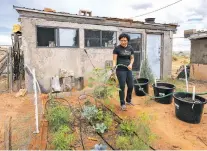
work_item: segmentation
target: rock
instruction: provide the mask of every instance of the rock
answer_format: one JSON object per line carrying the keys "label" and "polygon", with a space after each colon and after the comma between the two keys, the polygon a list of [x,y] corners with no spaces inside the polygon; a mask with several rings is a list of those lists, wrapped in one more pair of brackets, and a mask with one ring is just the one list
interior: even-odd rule
{"label": "rock", "polygon": [[24,97],[26,95],[27,91],[26,89],[20,89],[18,93],[17,92],[15,96],[18,97]]}

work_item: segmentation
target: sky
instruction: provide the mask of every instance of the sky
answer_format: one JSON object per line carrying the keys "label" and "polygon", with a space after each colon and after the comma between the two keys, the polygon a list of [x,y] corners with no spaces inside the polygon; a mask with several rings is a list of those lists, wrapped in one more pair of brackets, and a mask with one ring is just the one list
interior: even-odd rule
{"label": "sky", "polygon": [[58,11],[66,12],[74,14],[78,14],[79,10],[82,9],[91,10],[93,16],[115,17],[122,18],[132,18],[135,20],[144,21],[145,18],[153,17],[157,23],[178,23],[179,25],[177,32],[174,36],[173,43],[173,51],[190,51],[190,41],[187,39],[177,37],[184,37],[184,30],[191,29],[195,29],[200,30],[207,29],[207,11],[204,9],[207,8],[207,0],[183,0],[176,4],[151,14],[146,15],[141,17],[134,17],[151,11],[152,11],[170,4],[175,2],[178,0],[114,0],[0,0],[0,45],[11,45],[11,39],[10,35],[12,30],[12,26],[18,23],[18,13],[13,9],[13,5],[31,8],[41,9],[42,10],[46,7],[52,8]]}

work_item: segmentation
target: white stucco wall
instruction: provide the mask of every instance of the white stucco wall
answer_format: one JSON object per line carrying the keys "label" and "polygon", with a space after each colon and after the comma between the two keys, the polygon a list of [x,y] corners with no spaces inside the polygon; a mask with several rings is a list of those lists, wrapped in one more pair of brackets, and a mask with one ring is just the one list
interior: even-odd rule
{"label": "white stucco wall", "polygon": [[[123,32],[142,33],[142,50],[143,55],[145,54],[146,44],[146,38],[145,29],[123,28],[119,27],[84,24],[80,24],[67,22],[47,21],[43,19],[30,18],[26,18],[22,17],[21,20],[22,31],[23,47],[24,52],[25,64],[29,65],[31,68],[35,68],[37,77],[41,85],[43,85],[46,90],[49,91],[50,85],[50,78],[55,75],[58,75],[60,69],[65,69],[69,71],[71,70],[74,71],[76,77],[84,76],[92,70],[92,66],[84,51],[84,29],[91,29],[104,30],[117,31],[117,43],[118,41],[118,35]],[[79,48],[42,48],[36,47],[36,25],[43,26],[62,27],[75,28],[79,28]],[[96,67],[104,67],[106,60],[112,60],[112,54],[113,48],[85,48],[87,51],[93,63]],[[172,39],[170,39],[170,31],[164,32],[164,46],[163,50],[164,54],[163,67],[163,76],[171,74],[171,68],[172,46]],[[26,88],[30,91],[32,87],[27,76],[26,77]]]}

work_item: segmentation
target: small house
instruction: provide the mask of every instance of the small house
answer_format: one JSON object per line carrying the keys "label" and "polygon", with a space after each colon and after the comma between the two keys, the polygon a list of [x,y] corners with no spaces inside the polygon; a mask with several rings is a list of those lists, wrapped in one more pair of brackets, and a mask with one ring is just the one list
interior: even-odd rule
{"label": "small house", "polygon": [[207,81],[207,31],[202,31],[204,32],[197,32],[190,35],[189,38],[191,42],[191,47],[190,64],[190,78],[196,80],[200,80]]}
{"label": "small house", "polygon": [[[22,38],[22,48],[24,52],[24,63],[30,67],[35,68],[37,79],[44,88],[49,91],[50,87],[50,80],[52,76],[59,74],[60,69],[70,72],[73,72],[75,77],[85,77],[93,68],[91,61],[96,67],[103,68],[112,61],[112,52],[115,46],[119,44],[118,36],[122,33],[128,33],[131,38],[130,44],[135,49],[135,61],[133,67],[134,74],[139,72],[141,61],[147,56],[153,73],[158,80],[171,75],[172,61],[173,34],[176,32],[177,24],[165,24],[155,23],[153,19],[148,18],[145,22],[137,21],[130,19],[125,19],[93,16],[91,11],[80,10],[79,14],[73,14],[62,12],[32,9],[15,6],[14,7],[19,14],[19,21],[21,22]],[[31,86],[26,74],[25,81],[28,91],[31,87]],[[87,55],[87,54],[90,56],[91,63]]]}

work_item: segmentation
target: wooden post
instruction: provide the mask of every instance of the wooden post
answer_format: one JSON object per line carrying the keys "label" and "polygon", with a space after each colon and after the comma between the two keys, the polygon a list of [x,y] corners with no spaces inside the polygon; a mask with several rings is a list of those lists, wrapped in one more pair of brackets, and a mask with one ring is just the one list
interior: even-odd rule
{"label": "wooden post", "polygon": [[4,140],[5,150],[11,150],[11,121],[12,117],[11,116],[7,118],[5,122],[5,126],[4,124],[5,127],[4,132]]}
{"label": "wooden post", "polygon": [[9,81],[10,93],[12,93],[13,89],[13,78],[12,65],[12,49],[10,46],[9,51],[9,72],[10,76],[9,77]]}

